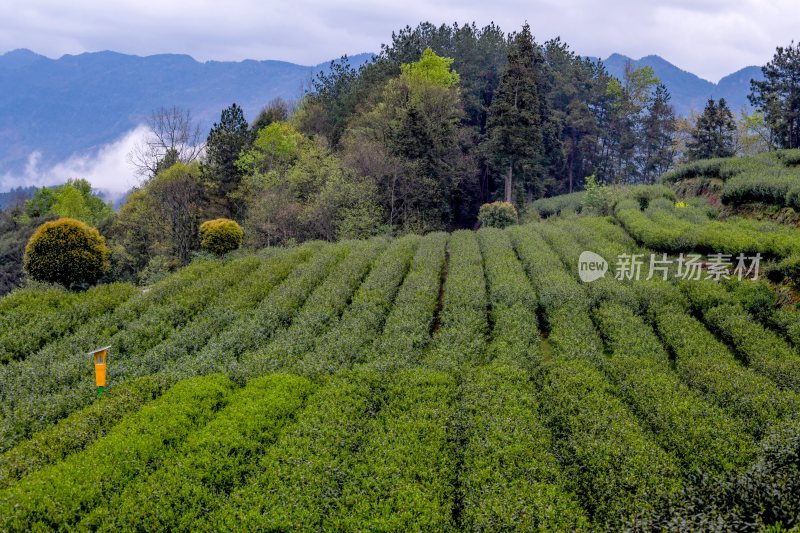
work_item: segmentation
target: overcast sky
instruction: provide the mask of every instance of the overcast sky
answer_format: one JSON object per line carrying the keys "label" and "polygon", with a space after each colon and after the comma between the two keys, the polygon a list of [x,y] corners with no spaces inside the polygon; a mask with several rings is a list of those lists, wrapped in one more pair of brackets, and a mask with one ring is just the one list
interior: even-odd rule
{"label": "overcast sky", "polygon": [[200,60],[277,59],[312,65],[346,54],[379,50],[380,44],[388,40],[393,30],[425,20],[437,23],[476,21],[480,26],[494,20],[506,31],[518,29],[527,18],[538,41],[559,35],[579,54],[605,57],[616,51],[635,58],[655,53],[680,67],[715,82],[723,76],[748,65],[760,65],[770,59],[776,47],[799,37],[800,3],[796,0],[529,0],[447,0],[441,1],[409,0],[385,2],[369,0],[69,0],[1,0],[0,5],[0,52],[25,47],[50,57],[89,51],[112,50],[131,54],[186,53]]}

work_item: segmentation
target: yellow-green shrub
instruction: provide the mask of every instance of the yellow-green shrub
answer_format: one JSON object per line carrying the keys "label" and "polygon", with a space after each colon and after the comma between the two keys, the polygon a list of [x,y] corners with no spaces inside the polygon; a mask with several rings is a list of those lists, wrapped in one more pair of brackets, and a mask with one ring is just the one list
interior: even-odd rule
{"label": "yellow-green shrub", "polygon": [[491,227],[504,228],[517,223],[518,219],[518,215],[516,209],[510,202],[497,202],[487,203],[482,205],[479,210],[478,218],[482,227]]}
{"label": "yellow-green shrub", "polygon": [[204,222],[200,227],[200,233],[201,247],[205,250],[217,255],[223,255],[229,252],[237,249],[241,246],[243,237],[243,231],[237,222],[229,219],[221,218]]}
{"label": "yellow-green shrub", "polygon": [[27,244],[24,256],[24,266],[29,275],[36,280],[61,284],[65,286],[93,284],[109,269],[109,251],[104,239],[96,229],[74,219],[64,218],[48,222],[38,228]]}

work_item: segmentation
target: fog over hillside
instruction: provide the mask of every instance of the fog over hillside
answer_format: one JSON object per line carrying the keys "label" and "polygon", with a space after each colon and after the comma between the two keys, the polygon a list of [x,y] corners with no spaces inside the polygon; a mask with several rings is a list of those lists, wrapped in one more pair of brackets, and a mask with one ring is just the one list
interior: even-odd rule
{"label": "fog over hillside", "polygon": [[[86,53],[51,59],[27,50],[16,50],[0,56],[0,192],[18,186],[60,183],[71,177],[84,177],[113,196],[122,194],[137,182],[127,156],[146,131],[142,125],[151,111],[159,107],[177,105],[190,110],[204,132],[208,131],[222,109],[234,101],[242,106],[249,120],[275,96],[296,101],[310,88],[313,77],[328,68],[329,62],[307,67],[283,61],[199,62],[186,55],[158,55],[142,57],[109,52]],[[619,54],[613,54],[603,61],[610,73],[621,78],[626,62],[631,61],[634,67],[650,66],[671,92],[672,104],[680,116],[701,110],[709,97],[724,97],[736,113],[746,104],[750,78],[761,76],[759,67],[747,67],[723,78],[717,85],[683,70],[658,56],[651,55],[635,60]],[[352,65],[357,66],[369,60],[371,54],[364,53],[350,58]]]}

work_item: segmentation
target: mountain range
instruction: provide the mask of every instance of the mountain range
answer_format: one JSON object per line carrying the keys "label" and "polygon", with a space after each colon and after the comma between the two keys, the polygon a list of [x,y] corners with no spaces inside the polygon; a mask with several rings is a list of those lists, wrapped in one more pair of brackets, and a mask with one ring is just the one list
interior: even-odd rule
{"label": "mountain range", "polygon": [[[235,101],[242,106],[248,119],[253,119],[261,108],[276,96],[294,101],[310,88],[313,76],[329,67],[329,62],[311,66],[275,61],[199,62],[189,56],[168,54],[142,57],[107,51],[64,56],[58,59],[51,59],[28,50],[20,49],[0,55],[0,177],[24,175],[26,166],[34,160],[44,168],[76,155],[89,157],[143,123],[153,109],[175,105],[189,109],[205,132],[218,117],[221,110]],[[679,68],[654,54],[635,61],[618,53],[602,60],[611,74],[621,77],[628,60],[635,66],[650,66],[672,94],[672,102],[678,115],[687,115],[692,111],[701,111],[708,97],[724,97],[735,112],[746,106],[750,78],[761,78],[760,67],[747,67],[723,78],[717,85]],[[352,65],[357,66],[369,60],[372,54],[364,53],[350,58]],[[27,184],[5,180],[5,187]]]}

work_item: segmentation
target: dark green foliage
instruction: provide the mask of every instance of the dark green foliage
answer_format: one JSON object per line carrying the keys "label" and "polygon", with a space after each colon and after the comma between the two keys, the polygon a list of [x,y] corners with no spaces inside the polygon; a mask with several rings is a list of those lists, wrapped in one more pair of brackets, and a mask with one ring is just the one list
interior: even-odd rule
{"label": "dark green foliage", "polygon": [[695,126],[691,133],[692,138],[687,145],[688,156],[692,160],[715,158],[724,158],[733,156],[735,152],[735,143],[736,125],[733,115],[724,98],[720,98],[718,102],[709,99],[702,114],[698,116]]}
{"label": "dark green foliage", "polygon": [[778,46],[772,60],[761,68],[765,79],[761,81],[752,80],[749,100],[758,109],[764,113],[766,123],[770,130],[772,143],[780,148],[800,148],[800,45],[793,42],[787,47]]}
{"label": "dark green foliage", "polygon": [[503,201],[513,202],[518,191],[515,187],[515,182],[520,191],[530,191],[537,195],[541,192],[546,157],[545,148],[547,125],[549,119],[548,104],[545,95],[546,78],[544,60],[540,49],[534,42],[529,26],[525,24],[520,32],[515,35],[510,45],[504,71],[488,114],[487,127],[487,140],[483,148],[494,172],[504,180]]}
{"label": "dark green foliage", "polygon": [[242,206],[235,203],[231,195],[239,186],[242,176],[241,170],[237,167],[236,163],[241,152],[249,146],[253,139],[253,135],[245,118],[241,107],[235,103],[223,110],[219,122],[214,124],[208,136],[205,146],[205,157],[202,167],[203,176],[218,201],[221,202],[226,214],[231,215],[240,214]]}
{"label": "dark green foliage", "polygon": [[97,230],[77,220],[65,218],[43,224],[32,236],[25,249],[24,265],[27,272],[32,278],[41,281],[63,284],[66,288],[87,286],[95,283],[109,268],[109,252],[104,239]]}

